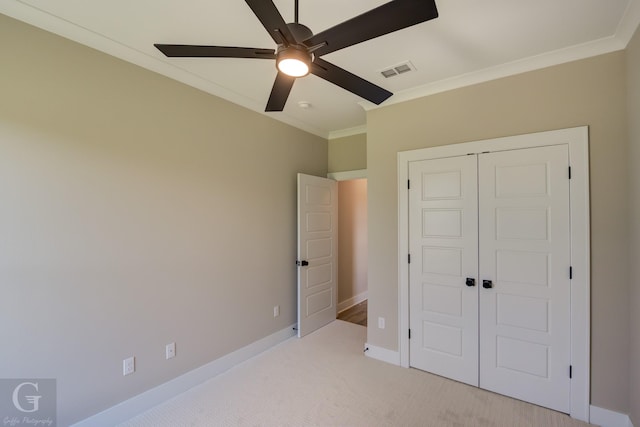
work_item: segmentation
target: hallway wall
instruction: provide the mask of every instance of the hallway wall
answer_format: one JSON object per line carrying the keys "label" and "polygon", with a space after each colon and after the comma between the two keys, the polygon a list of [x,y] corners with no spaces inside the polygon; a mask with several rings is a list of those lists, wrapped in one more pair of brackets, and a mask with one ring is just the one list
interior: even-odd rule
{"label": "hallway wall", "polygon": [[367,245],[367,179],[357,179],[356,180],[340,181],[338,185],[339,197],[339,250],[338,259],[338,310],[341,310],[341,303],[347,307],[361,301],[363,296],[367,294],[368,284],[367,262],[368,258]]}

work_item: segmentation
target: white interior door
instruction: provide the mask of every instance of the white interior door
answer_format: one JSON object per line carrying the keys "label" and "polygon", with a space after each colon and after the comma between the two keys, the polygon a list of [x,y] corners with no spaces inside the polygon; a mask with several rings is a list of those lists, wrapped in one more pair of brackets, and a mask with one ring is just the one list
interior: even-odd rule
{"label": "white interior door", "polygon": [[480,284],[480,387],[563,412],[570,413],[570,380],[569,376],[570,354],[570,246],[568,149],[566,145],[507,151],[479,155],[480,280],[492,281]]}
{"label": "white interior door", "polygon": [[477,283],[478,261],[477,184],[477,161],[475,155],[413,162],[409,166],[410,187],[409,228],[411,261],[409,265],[410,283],[410,365],[414,367],[477,386],[478,382],[478,288]]}
{"label": "white interior door", "polygon": [[327,324],[336,319],[337,295],[337,235],[338,214],[337,181],[298,173],[298,243],[297,252],[298,274],[298,336],[301,337]]}

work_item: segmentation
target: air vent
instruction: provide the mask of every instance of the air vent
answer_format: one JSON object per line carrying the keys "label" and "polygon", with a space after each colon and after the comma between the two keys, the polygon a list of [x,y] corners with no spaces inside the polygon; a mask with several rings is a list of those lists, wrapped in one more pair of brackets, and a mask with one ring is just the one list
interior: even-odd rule
{"label": "air vent", "polygon": [[406,62],[392,66],[379,72],[386,78],[394,77],[395,76],[416,70],[412,63],[410,61],[406,61]]}

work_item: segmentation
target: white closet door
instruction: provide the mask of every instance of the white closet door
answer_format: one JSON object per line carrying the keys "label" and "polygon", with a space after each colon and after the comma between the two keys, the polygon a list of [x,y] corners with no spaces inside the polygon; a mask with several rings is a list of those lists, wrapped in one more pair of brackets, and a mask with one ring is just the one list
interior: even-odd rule
{"label": "white closet door", "polygon": [[[410,183],[409,205],[410,253],[410,325],[411,329],[410,352],[410,365],[417,368],[473,385],[478,385],[478,297],[477,274],[478,269],[477,220],[477,156],[463,156],[451,158],[414,162],[409,165]],[[467,278],[477,281],[474,286],[466,286]]]}
{"label": "white closet door", "polygon": [[[570,412],[570,388],[569,375],[570,353],[570,248],[568,150],[566,146],[553,146],[492,153],[479,155],[480,287],[480,387],[563,412]],[[484,287],[482,280],[490,280],[492,287]]]}

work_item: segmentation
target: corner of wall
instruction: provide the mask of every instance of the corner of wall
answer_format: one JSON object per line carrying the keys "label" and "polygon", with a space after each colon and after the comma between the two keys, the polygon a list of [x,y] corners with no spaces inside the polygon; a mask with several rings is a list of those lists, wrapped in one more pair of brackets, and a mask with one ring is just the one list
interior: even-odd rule
{"label": "corner of wall", "polygon": [[629,390],[630,422],[634,421],[636,425],[640,425],[640,366],[637,362],[640,358],[640,266],[632,261],[640,258],[640,225],[637,220],[640,213],[640,172],[637,167],[640,162],[640,124],[637,119],[640,114],[640,29],[636,29],[635,34],[627,46],[626,55],[627,94],[629,153],[629,229],[630,240],[629,255],[629,314],[630,329],[629,333],[630,363],[629,369],[630,381]]}

